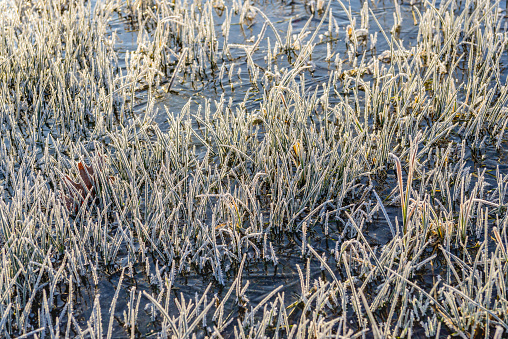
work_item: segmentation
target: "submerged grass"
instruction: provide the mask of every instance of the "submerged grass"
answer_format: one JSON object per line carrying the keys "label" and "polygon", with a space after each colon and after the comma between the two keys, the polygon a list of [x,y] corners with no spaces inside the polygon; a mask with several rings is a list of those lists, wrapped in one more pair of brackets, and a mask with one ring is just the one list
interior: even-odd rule
{"label": "submerged grass", "polygon": [[[395,4],[393,27],[383,27],[376,18],[375,5],[365,1],[358,16],[346,2],[307,2],[308,20],[302,27],[287,23],[286,35],[253,1],[189,1],[13,1],[0,17],[0,188],[0,333],[5,337],[204,337],[286,337],[290,338],[456,336],[502,338],[508,331],[507,166],[502,160],[506,150],[507,104],[505,23],[496,1],[476,0],[410,4],[418,35],[410,45],[399,38],[402,20],[400,4]],[[251,301],[258,283],[245,273],[260,265],[276,269],[284,265],[284,249],[290,247],[300,286],[298,292],[277,284],[260,300]],[[176,115],[167,109],[166,129],[159,126],[155,105],[173,92],[192,88],[199,92],[211,86],[220,94],[195,105],[191,99]],[[137,33],[136,49],[121,53],[117,34],[109,27],[118,17]],[[176,293],[175,284],[192,275],[199,275],[208,287],[195,296]],[[100,285],[107,279],[117,279],[110,306],[101,299]],[[383,243],[370,235],[376,227],[389,235]],[[237,32],[255,27],[257,33],[240,41]],[[338,15],[347,17],[347,28],[338,25]],[[326,68],[326,75],[314,80],[319,67]],[[346,60],[337,52],[339,44],[346,47]],[[389,46],[378,52],[376,45]]]}

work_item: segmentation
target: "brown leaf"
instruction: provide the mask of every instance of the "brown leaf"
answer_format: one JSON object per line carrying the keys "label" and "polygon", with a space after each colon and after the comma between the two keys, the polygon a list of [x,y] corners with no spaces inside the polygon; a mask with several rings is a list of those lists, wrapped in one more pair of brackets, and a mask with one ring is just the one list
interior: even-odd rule
{"label": "brown leaf", "polygon": [[93,182],[93,178],[94,172],[92,167],[90,166],[85,165],[81,162],[78,162],[78,167],[81,178],[85,184],[89,192],[90,191],[94,188]]}
{"label": "brown leaf", "polygon": [[79,183],[74,182],[70,177],[66,175],[64,178],[65,179],[64,182],[71,193],[73,195],[75,195],[76,191],[80,194],[82,199],[85,199],[86,195],[85,194],[85,190],[83,186]]}
{"label": "brown leaf", "polygon": [[[95,172],[93,167],[87,165],[80,161],[77,163],[79,172],[80,182],[73,181],[69,176],[65,175],[63,181],[69,194],[62,194],[65,205],[69,211],[77,212],[79,207],[83,204],[89,193],[92,201],[95,201],[96,193],[97,192],[96,183]],[[98,168],[100,171],[101,164],[104,160],[102,155],[99,154],[99,164]],[[109,180],[111,183],[116,179],[110,175]]]}
{"label": "brown leaf", "polygon": [[74,199],[71,198],[67,196],[64,192],[60,192],[60,198],[63,199],[64,203],[65,206],[68,211],[70,211],[74,210],[74,212],[77,212],[78,208],[78,206],[74,203]]}

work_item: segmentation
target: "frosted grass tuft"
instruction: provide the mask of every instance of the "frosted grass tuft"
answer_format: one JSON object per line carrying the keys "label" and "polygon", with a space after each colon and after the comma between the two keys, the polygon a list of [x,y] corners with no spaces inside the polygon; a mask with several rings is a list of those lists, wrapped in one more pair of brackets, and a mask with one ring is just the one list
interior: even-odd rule
{"label": "frosted grass tuft", "polygon": [[[485,0],[447,1],[437,5],[427,2],[412,6],[396,3],[392,21],[382,25],[373,4],[366,2],[357,11],[339,1],[313,1],[300,4],[306,20],[276,21],[257,1],[61,1],[13,1],[0,16],[0,264],[0,335],[7,337],[143,337],[150,333],[159,337],[382,337],[461,335],[501,338],[508,331],[507,270],[507,174],[503,156],[506,146],[506,41],[499,3]],[[137,41],[125,52],[119,38],[126,33],[113,29],[118,21],[130,27]],[[415,39],[411,46],[400,38],[407,20],[415,22]],[[268,291],[260,288],[269,271],[274,277]],[[279,284],[276,274],[290,276]],[[178,100],[185,101],[175,113]],[[175,105],[162,108],[171,99]]]}

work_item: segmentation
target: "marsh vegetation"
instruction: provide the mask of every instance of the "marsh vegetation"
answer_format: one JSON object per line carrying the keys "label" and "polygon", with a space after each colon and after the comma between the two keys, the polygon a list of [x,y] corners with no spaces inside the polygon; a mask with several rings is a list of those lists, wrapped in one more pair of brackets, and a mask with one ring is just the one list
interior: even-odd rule
{"label": "marsh vegetation", "polygon": [[338,0],[283,1],[201,0],[13,0],[0,3],[0,336],[8,338],[183,338],[187,337],[288,338],[428,337],[501,338],[508,334],[508,180],[507,35],[504,3],[484,0],[345,2]]}

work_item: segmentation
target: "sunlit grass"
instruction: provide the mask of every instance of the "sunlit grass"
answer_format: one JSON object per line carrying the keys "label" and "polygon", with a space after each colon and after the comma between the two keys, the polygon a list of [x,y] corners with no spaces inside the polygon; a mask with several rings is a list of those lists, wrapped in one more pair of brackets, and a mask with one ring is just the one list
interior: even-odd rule
{"label": "sunlit grass", "polygon": [[[506,149],[507,95],[503,62],[506,58],[506,36],[498,4],[487,0],[417,4],[410,8],[419,33],[410,46],[399,38],[402,22],[401,5],[396,3],[393,24],[384,28],[377,19],[371,3],[365,2],[358,15],[346,3],[307,2],[308,20],[297,29],[288,21],[285,33],[252,1],[75,1],[53,0],[49,1],[16,1],[0,18],[0,258],[0,331],[4,337],[173,337],[337,337],[409,337],[416,332],[435,337],[452,334],[470,338],[480,336],[500,338],[508,333],[506,192],[508,186],[505,163],[487,164],[488,157],[502,157]],[[245,273],[257,265],[278,269],[293,264],[299,288],[277,285],[259,301],[251,301],[257,282]],[[202,91],[210,85],[219,93],[196,104],[191,97],[179,112],[155,110],[156,104],[190,88]],[[119,38],[110,25],[120,16],[137,34],[136,49],[121,54]],[[175,284],[191,275],[201,276],[208,287],[196,295],[175,293]],[[113,278],[115,287],[107,307],[101,297],[101,283]],[[373,240],[368,229],[376,225],[389,235],[383,244]],[[256,25],[257,32],[240,43],[234,33]],[[283,247],[288,245],[301,263],[284,262]],[[337,25],[337,9],[349,19],[346,28]],[[314,81],[316,68],[327,68],[324,80]],[[341,43],[347,53],[337,52]],[[164,129],[158,122],[165,115]],[[385,42],[389,49],[377,50]]]}

